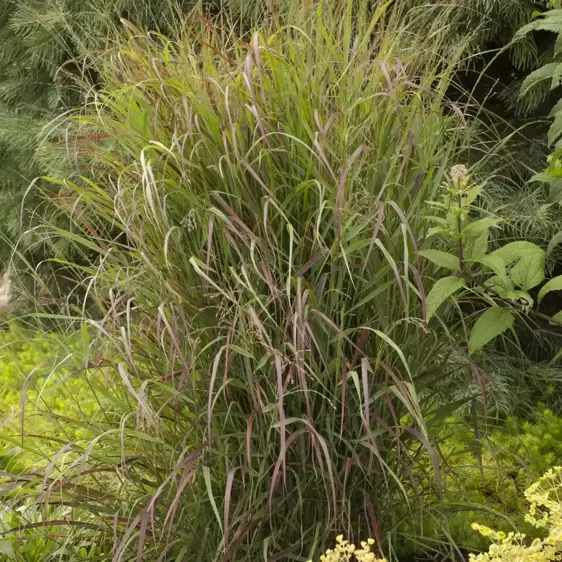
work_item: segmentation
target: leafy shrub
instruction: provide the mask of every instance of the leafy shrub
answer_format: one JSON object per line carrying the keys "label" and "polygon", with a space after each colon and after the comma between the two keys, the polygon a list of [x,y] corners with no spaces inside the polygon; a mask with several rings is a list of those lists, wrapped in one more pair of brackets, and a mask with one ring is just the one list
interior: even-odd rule
{"label": "leafy shrub", "polygon": [[[436,281],[427,297],[427,320],[435,316],[443,304],[453,299],[467,335],[469,354],[474,355],[481,351],[487,344],[506,332],[511,333],[511,348],[519,349],[516,320],[525,325],[555,324],[562,325],[562,310],[558,309],[553,316],[546,315],[537,309],[546,296],[562,287],[562,276],[553,277],[545,282],[546,276],[545,267],[546,253],[543,248],[527,240],[518,240],[503,244],[490,252],[490,233],[502,222],[499,218],[482,210],[474,203],[484,189],[484,185],[473,184],[466,169],[462,164],[452,169],[453,183],[446,186],[439,200],[429,202],[434,211],[428,218],[431,227],[428,231],[424,249],[418,253],[451,274]],[[476,317],[475,321],[470,323],[465,320],[467,316]],[[510,344],[509,340],[505,349],[509,350]]]}

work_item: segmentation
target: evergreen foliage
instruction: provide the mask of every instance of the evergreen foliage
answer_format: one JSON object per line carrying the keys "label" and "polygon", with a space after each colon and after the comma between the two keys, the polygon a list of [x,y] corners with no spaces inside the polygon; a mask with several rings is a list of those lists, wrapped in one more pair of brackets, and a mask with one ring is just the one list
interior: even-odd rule
{"label": "evergreen foliage", "polygon": [[[554,50],[550,60],[545,64],[527,76],[522,85],[520,94],[523,99],[530,97],[535,100],[543,92],[559,94],[562,81],[562,7],[559,1],[550,2],[553,8],[522,28],[518,33],[516,39],[525,38],[532,32],[545,31],[556,37]],[[554,211],[555,216],[559,216],[562,202],[562,100],[560,99],[552,109],[550,115],[552,122],[547,136],[548,144],[552,151],[548,159],[548,165],[546,169],[532,177],[533,181],[548,186],[548,192],[542,208],[544,212]],[[553,233],[549,242],[549,251],[554,252],[560,250],[559,246],[562,238],[562,228]]]}
{"label": "evergreen foliage", "polygon": [[[95,78],[90,74],[88,61],[104,50],[108,36],[122,16],[135,24],[149,26],[154,29],[170,29],[181,10],[181,3],[173,3],[166,0],[119,0],[115,2],[108,0],[9,0],[0,3],[0,119],[0,234],[0,260],[5,266],[22,229],[26,231],[38,202],[36,191],[27,192],[30,184],[38,175],[50,173],[50,168],[43,165],[36,155],[44,128],[53,117],[81,103],[81,91]],[[41,260],[41,251],[30,247],[33,237],[20,241],[18,250],[23,251],[28,259]],[[28,211],[20,217],[21,209]]]}
{"label": "evergreen foliage", "polygon": [[515,69],[523,71],[528,70],[536,66],[540,59],[539,49],[532,37],[527,37],[525,41],[510,45],[514,35],[520,28],[531,20],[535,12],[545,10],[547,0],[473,0],[469,2],[463,2],[459,10],[458,19],[458,30],[465,34],[474,29],[478,30],[476,37],[481,48],[502,48],[507,46],[510,59]]}

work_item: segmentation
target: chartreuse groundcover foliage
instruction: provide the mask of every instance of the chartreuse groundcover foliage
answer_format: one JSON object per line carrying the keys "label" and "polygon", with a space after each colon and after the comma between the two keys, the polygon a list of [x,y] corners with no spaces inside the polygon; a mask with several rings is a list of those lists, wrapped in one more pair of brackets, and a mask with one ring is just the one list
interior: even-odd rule
{"label": "chartreuse groundcover foliage", "polygon": [[[545,536],[530,541],[524,533],[496,531],[476,522],[472,524],[472,529],[493,542],[488,551],[480,554],[470,553],[469,558],[472,562],[510,562],[521,561],[548,562],[559,559],[562,548],[562,467],[557,466],[550,469],[537,481],[525,490],[525,498],[529,506],[524,519],[536,529],[547,531]],[[378,560],[371,548],[376,542],[371,538],[361,543],[360,549],[339,535],[336,539],[335,548],[327,550],[325,554],[320,556],[320,562],[374,562]]]}
{"label": "chartreuse groundcover foliage", "polygon": [[540,538],[536,538],[531,542],[527,540],[525,534],[514,532],[505,533],[501,531],[497,532],[487,527],[474,523],[473,528],[493,541],[488,552],[476,555],[471,554],[471,560],[475,562],[488,562],[495,561],[499,562],[517,560],[530,560],[540,562],[547,562],[559,559],[562,548],[562,467],[558,466],[550,469],[536,482],[525,491],[525,497],[529,505],[528,511],[525,517],[528,523],[537,529],[543,530],[546,535]]}
{"label": "chartreuse groundcover foliage", "polygon": [[[527,534],[532,539],[541,535],[525,520],[526,504],[521,492],[528,487],[551,467],[560,464],[562,457],[562,419],[551,411],[541,406],[529,419],[512,417],[505,420],[481,417],[475,429],[472,420],[459,416],[441,420],[434,427],[439,433],[443,494],[441,499],[428,497],[424,518],[424,536],[420,539],[421,551],[426,552],[439,546],[445,535],[453,536],[458,547],[468,551],[483,551],[487,549],[487,540],[473,531],[471,525],[476,521],[487,526],[508,532],[518,530]],[[426,456],[417,461],[422,465],[430,466],[432,459]],[[437,515],[443,510],[447,515],[444,520]]]}
{"label": "chartreuse groundcover foliage", "polygon": [[[93,388],[101,382],[84,376],[84,370],[79,368],[77,359],[82,343],[75,333],[65,337],[63,333],[42,334],[26,329],[14,322],[10,322],[8,327],[0,333],[0,406],[2,413],[2,426],[0,430],[0,467],[7,487],[3,491],[0,509],[0,560],[16,560],[37,561],[45,560],[48,553],[60,550],[60,545],[50,539],[50,535],[63,532],[62,526],[58,531],[51,527],[48,532],[37,531],[47,518],[69,519],[71,513],[68,509],[53,507],[40,510],[31,498],[21,502],[17,500],[18,479],[23,473],[44,471],[46,461],[62,443],[67,443],[65,458],[70,463],[72,456],[92,435],[92,428],[100,408],[102,395],[94,396]],[[77,549],[72,556],[74,560],[91,559],[88,554],[95,551],[87,548],[88,557]],[[30,529],[23,532],[23,540],[16,539],[10,529],[26,527]],[[19,509],[13,509],[13,502],[17,503]]]}

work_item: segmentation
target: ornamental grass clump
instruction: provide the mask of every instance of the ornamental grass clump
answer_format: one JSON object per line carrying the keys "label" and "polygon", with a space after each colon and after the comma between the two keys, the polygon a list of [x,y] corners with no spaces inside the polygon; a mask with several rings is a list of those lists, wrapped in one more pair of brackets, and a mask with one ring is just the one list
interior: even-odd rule
{"label": "ornamental grass clump", "polygon": [[[96,131],[86,147],[80,133],[64,145],[82,172],[48,180],[58,186],[57,209],[71,219],[72,229],[54,228],[48,221],[41,231],[52,244],[68,243],[92,265],[81,266],[56,258],[78,278],[91,306],[56,316],[58,322],[88,322],[99,334],[84,347],[83,370],[102,373],[109,390],[93,388],[104,396],[94,438],[82,447],[80,459],[59,469],[59,456],[53,455],[47,471],[61,486],[56,500],[72,508],[77,521],[67,526],[66,548],[86,523],[91,530],[90,543],[114,561],[304,559],[326,550],[333,529],[342,529],[348,537],[374,536],[383,552],[387,541],[400,543],[400,521],[422,507],[421,494],[440,494],[437,448],[425,421],[428,412],[439,419],[433,383],[468,367],[457,339],[438,323],[428,327],[425,293],[440,274],[438,268],[416,254],[425,233],[425,201],[436,198],[452,164],[463,160],[473,131],[446,96],[464,45],[443,48],[442,24],[437,18],[419,34],[414,15],[397,3],[381,2],[293,2],[288,10],[238,38],[223,21],[210,21],[197,12],[188,15],[182,36],[173,40],[134,30],[108,53],[100,73],[102,85],[68,130]],[[31,474],[20,483],[21,493],[41,505],[51,501],[39,478]],[[413,470],[425,450],[433,461],[426,471]],[[98,472],[117,474],[116,479],[97,479]]]}

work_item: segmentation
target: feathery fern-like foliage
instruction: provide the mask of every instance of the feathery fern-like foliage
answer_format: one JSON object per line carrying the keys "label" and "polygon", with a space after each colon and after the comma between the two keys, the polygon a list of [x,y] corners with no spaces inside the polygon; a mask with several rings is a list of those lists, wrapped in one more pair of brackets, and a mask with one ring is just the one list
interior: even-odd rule
{"label": "feathery fern-like foliage", "polygon": [[520,97],[531,109],[539,105],[549,94],[553,90],[559,86],[562,75],[562,9],[554,7],[520,28],[515,36],[515,45],[528,39],[533,32],[548,32],[557,37],[552,51],[547,53],[542,59],[543,64],[533,71],[523,80],[520,90]]}
{"label": "feathery fern-like foliage", "polygon": [[[558,6],[558,2],[552,2],[553,8],[522,28],[518,33],[516,38],[526,37],[529,33],[539,30],[549,32],[556,36],[556,40],[553,55],[549,62],[528,75],[524,81],[520,92],[523,98],[530,96],[540,88],[544,91],[559,93],[562,82],[562,7]],[[553,207],[559,211],[562,200],[562,99],[552,109],[550,116],[553,120],[547,135],[548,144],[553,151],[548,160],[548,166],[546,170],[534,176],[532,180],[547,184],[550,190],[544,208]]]}
{"label": "feathery fern-like foliage", "polygon": [[[147,25],[154,29],[171,29],[181,10],[181,2],[153,0],[120,0],[113,2],[106,0],[23,0],[17,2],[3,1],[0,6],[0,169],[3,173],[0,177],[0,261],[4,269],[22,228],[26,229],[38,203],[35,189],[28,190],[29,185],[38,175],[49,174],[50,170],[41,159],[36,157],[42,130],[53,117],[80,103],[84,84],[95,82],[95,77],[89,73],[88,59],[96,56],[105,49],[107,37],[122,17],[140,25]],[[25,244],[25,239],[19,241],[18,250],[38,259],[37,252]]]}

